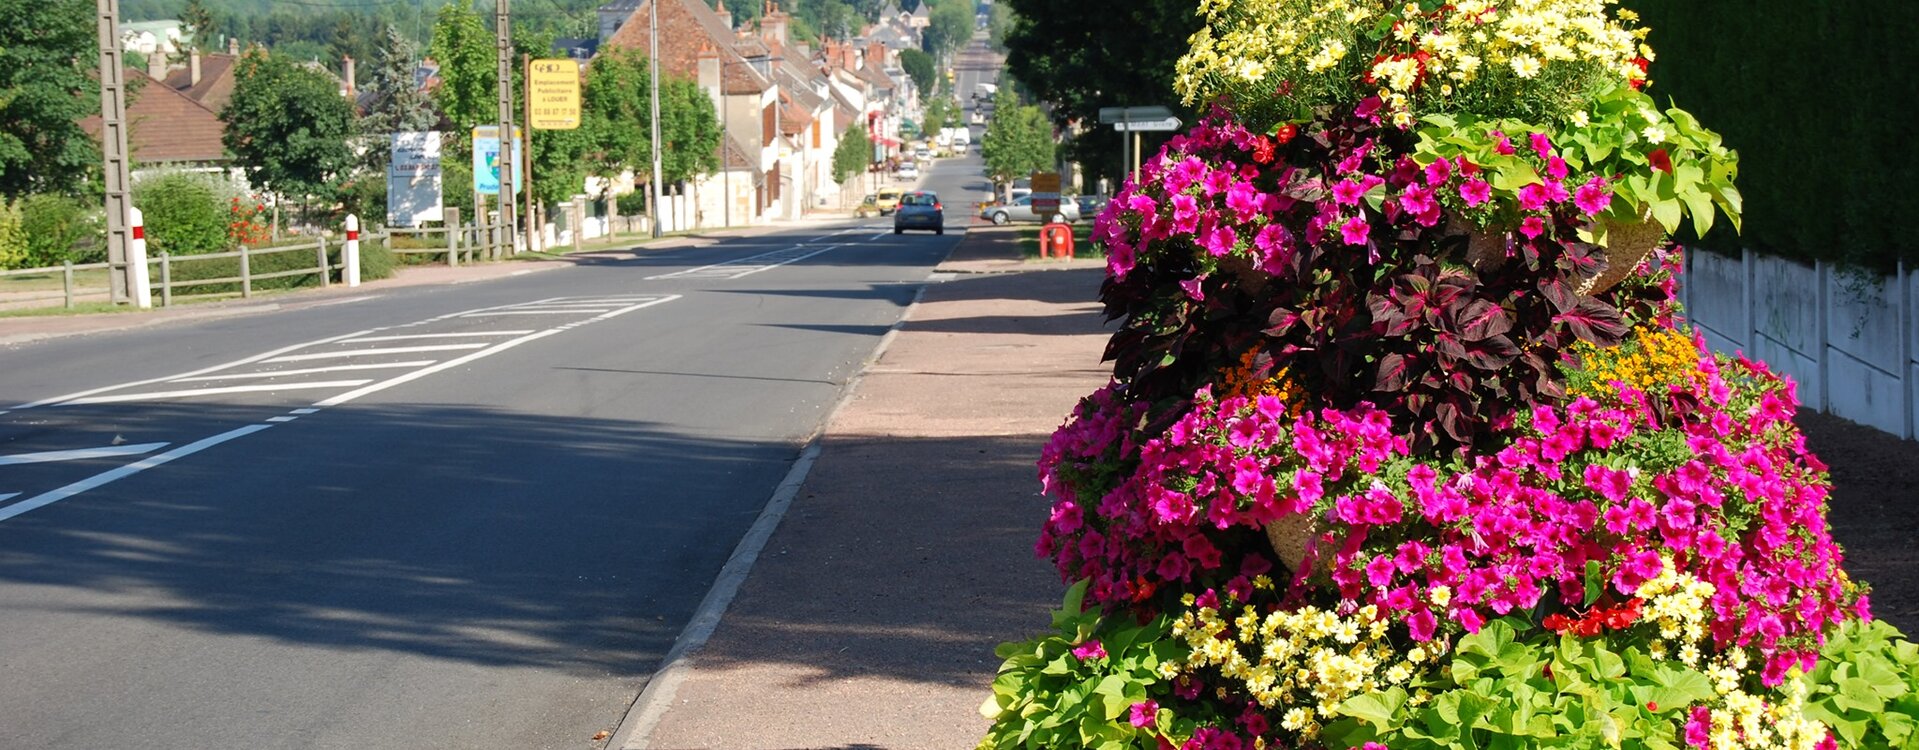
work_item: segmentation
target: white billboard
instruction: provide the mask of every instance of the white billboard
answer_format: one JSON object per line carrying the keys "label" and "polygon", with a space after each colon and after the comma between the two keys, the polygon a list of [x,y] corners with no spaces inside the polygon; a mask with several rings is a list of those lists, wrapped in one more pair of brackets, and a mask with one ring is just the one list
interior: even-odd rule
{"label": "white billboard", "polygon": [[398,227],[414,227],[426,222],[444,220],[443,185],[441,170],[441,132],[403,132],[391,134],[391,156],[388,173],[387,208],[387,225]]}

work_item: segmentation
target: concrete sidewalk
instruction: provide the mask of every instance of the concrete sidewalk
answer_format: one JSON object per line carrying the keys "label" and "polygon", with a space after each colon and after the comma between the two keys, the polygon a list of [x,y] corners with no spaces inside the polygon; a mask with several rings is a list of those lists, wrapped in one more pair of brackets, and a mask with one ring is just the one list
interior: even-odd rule
{"label": "concrete sidewalk", "polygon": [[1034,557],[1033,544],[1049,505],[1039,496],[1034,464],[1047,437],[1079,399],[1105,382],[1108,371],[1099,361],[1106,337],[1094,298],[1103,275],[1100,262],[1022,263],[1013,228],[975,228],[940,269],[955,276],[929,287],[826,427],[815,462],[709,641],[662,671],[614,740],[626,748],[971,748],[987,727],[977,712],[998,666],[994,645],[1041,630],[1063,589],[1049,563]]}

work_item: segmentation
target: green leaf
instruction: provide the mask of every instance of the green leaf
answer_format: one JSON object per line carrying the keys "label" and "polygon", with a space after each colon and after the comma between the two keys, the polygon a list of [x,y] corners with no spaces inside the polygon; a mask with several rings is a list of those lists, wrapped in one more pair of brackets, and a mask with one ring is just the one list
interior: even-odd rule
{"label": "green leaf", "polygon": [[1397,723],[1394,719],[1409,697],[1406,691],[1398,687],[1393,687],[1385,691],[1363,694],[1349,699],[1338,706],[1337,711],[1340,715],[1348,716],[1366,722],[1382,733]]}
{"label": "green leaf", "polygon": [[1669,234],[1677,229],[1683,213],[1680,202],[1676,198],[1652,201],[1651,206],[1653,216]]}
{"label": "green leaf", "polygon": [[1681,195],[1693,224],[1694,233],[1700,237],[1704,237],[1713,225],[1716,213],[1712,200],[1707,194],[1696,192],[1688,192]]}
{"label": "green leaf", "polygon": [[1596,560],[1588,560],[1585,565],[1584,574],[1584,598],[1582,607],[1591,607],[1598,599],[1604,590],[1604,578],[1600,562]]}

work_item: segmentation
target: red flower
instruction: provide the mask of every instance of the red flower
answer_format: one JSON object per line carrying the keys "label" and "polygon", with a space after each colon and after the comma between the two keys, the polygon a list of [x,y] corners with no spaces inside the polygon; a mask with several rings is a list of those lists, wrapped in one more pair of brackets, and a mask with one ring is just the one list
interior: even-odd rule
{"label": "red flower", "polygon": [[1291,123],[1280,126],[1275,132],[1275,137],[1278,143],[1283,144],[1290,142],[1297,134],[1297,127]]}
{"label": "red flower", "polygon": [[1673,173],[1673,167],[1668,153],[1666,149],[1662,148],[1655,150],[1648,154],[1648,158],[1649,162],[1654,169],[1668,173]]}
{"label": "red flower", "polygon": [[1543,626],[1549,630],[1564,633],[1572,624],[1572,620],[1561,613],[1554,613],[1546,617],[1543,622]]}
{"label": "red flower", "polygon": [[1263,164],[1271,163],[1274,156],[1274,143],[1269,139],[1262,136],[1255,141],[1252,151],[1253,157],[1256,163]]}

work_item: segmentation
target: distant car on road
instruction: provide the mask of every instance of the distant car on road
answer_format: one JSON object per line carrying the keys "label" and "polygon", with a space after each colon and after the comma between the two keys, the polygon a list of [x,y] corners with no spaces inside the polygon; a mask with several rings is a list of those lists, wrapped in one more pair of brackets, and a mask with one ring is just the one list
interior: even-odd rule
{"label": "distant car on road", "polygon": [[892,214],[897,208],[900,202],[902,191],[894,188],[880,189],[876,194],[876,205],[881,216]]}
{"label": "distant car on road", "polygon": [[1003,225],[1013,221],[1026,222],[1077,221],[1080,217],[1080,207],[1070,198],[1062,198],[1058,209],[1045,216],[1037,215],[1033,209],[1031,195],[1023,195],[1005,204],[983,206],[979,216],[997,225]]}
{"label": "distant car on road", "polygon": [[916,180],[921,175],[915,162],[906,162],[901,165],[897,172],[899,178],[905,180]]}
{"label": "distant car on road", "polygon": [[1092,195],[1088,196],[1083,195],[1075,199],[1083,216],[1096,217],[1102,213],[1110,202],[1109,198],[1105,196]]}
{"label": "distant car on road", "polygon": [[916,191],[904,194],[900,199],[897,210],[894,215],[894,234],[900,234],[907,229],[931,229],[937,234],[944,235],[944,222],[943,207],[936,193],[924,191]]}

